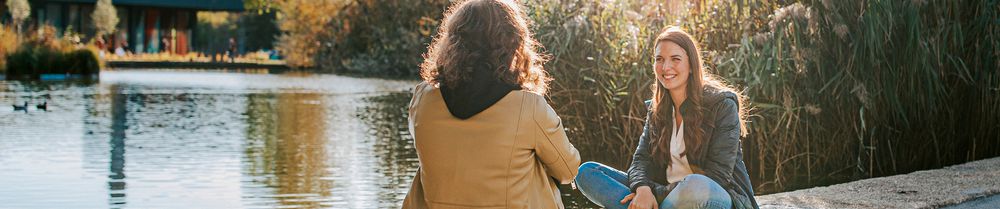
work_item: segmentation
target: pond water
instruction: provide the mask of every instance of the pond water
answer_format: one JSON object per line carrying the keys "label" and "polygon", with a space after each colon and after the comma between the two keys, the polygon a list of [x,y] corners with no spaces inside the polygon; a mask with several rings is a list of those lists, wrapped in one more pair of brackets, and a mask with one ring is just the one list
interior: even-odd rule
{"label": "pond water", "polygon": [[[97,82],[46,82],[0,81],[0,136],[0,208],[398,208],[407,191],[417,166],[416,154],[407,130],[405,109],[410,96],[408,91],[417,81],[358,78],[329,75],[287,75],[141,70],[103,72]],[[569,208],[590,207],[577,205],[584,197],[564,187],[564,201]],[[29,102],[28,110],[14,110],[9,104],[20,105]],[[36,108],[41,103],[47,103],[47,111]]]}

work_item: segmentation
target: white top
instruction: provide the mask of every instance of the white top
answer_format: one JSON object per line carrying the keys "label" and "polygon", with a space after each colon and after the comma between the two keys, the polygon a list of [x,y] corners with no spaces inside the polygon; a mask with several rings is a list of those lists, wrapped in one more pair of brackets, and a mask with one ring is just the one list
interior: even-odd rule
{"label": "white top", "polygon": [[681,181],[688,175],[693,174],[692,169],[691,169],[686,156],[679,155],[685,151],[685,144],[683,138],[683,130],[684,124],[682,120],[679,126],[673,129],[670,142],[670,153],[671,163],[667,167],[667,177],[668,183],[672,183]]}

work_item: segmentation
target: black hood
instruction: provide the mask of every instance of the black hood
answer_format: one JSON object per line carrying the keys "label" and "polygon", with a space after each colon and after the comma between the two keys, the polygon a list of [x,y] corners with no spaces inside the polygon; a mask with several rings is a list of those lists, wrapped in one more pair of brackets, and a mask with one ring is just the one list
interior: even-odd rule
{"label": "black hood", "polygon": [[492,73],[485,70],[480,70],[472,73],[472,77],[461,82],[457,86],[451,87],[442,83],[440,88],[442,96],[449,111],[453,116],[462,119],[468,119],[490,107],[504,97],[511,91],[521,89],[519,85],[510,84],[501,80]]}

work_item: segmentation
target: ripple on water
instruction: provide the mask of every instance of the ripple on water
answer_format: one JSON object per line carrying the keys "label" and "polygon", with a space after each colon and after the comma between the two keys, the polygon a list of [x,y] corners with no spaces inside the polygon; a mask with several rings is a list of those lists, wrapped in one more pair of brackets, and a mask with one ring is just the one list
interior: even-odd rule
{"label": "ripple on water", "polygon": [[[404,141],[386,139],[384,134],[399,135],[398,128],[406,121],[400,111],[382,112],[381,106],[404,106],[400,104],[385,104],[368,98],[392,95],[408,102],[408,95],[389,93],[404,91],[416,82],[352,78],[336,76],[295,76],[143,71],[121,71],[102,74],[101,81],[89,83],[0,81],[0,104],[49,101],[50,111],[0,111],[0,165],[0,208],[48,208],[56,205],[86,208],[187,208],[192,206],[214,208],[376,208],[397,207],[414,170],[399,166],[415,166],[415,155],[398,153],[410,152]],[[366,122],[363,115],[379,115],[393,122]]]}
{"label": "ripple on water", "polygon": [[[293,76],[198,72],[136,71],[103,72],[99,82],[34,82],[0,81],[0,104],[49,102],[49,112],[31,109],[27,112],[0,109],[0,184],[0,208],[237,208],[398,208],[408,190],[418,163],[406,122],[406,106],[411,95],[406,91],[417,82],[320,75],[316,76],[298,75]],[[573,208],[583,197],[564,189],[566,205]]]}

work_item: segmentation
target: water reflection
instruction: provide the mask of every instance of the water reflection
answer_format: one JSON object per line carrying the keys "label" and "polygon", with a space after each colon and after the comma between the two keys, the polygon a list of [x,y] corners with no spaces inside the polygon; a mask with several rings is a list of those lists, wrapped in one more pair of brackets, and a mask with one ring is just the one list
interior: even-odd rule
{"label": "water reflection", "polygon": [[[137,71],[103,73],[100,82],[34,82],[0,81],[0,104],[49,102],[49,112],[31,110],[26,113],[0,109],[0,176],[0,208],[399,208],[417,168],[417,158],[406,124],[406,107],[410,97],[408,91],[416,82],[353,78],[324,75],[260,75],[228,73]],[[564,189],[566,206],[573,208],[581,196]]]}
{"label": "water reflection", "polygon": [[112,89],[111,94],[111,127],[112,131],[110,135],[110,173],[108,177],[109,199],[109,204],[114,208],[118,208],[126,203],[126,194],[125,190],[126,186],[124,169],[125,165],[125,129],[127,128],[126,121],[126,97],[128,96],[122,93],[122,87],[119,85],[111,85],[110,89]]}
{"label": "water reflection", "polygon": [[0,104],[28,101],[33,104],[49,101],[49,111],[0,111],[0,166],[0,208],[395,208],[408,186],[407,165],[394,165],[395,159],[406,161],[406,154],[397,154],[399,146],[389,144],[377,134],[378,125],[362,121],[362,115],[382,114],[371,108],[375,102],[365,99],[403,91],[413,86],[414,82],[318,75],[287,76],[188,72],[129,71],[104,73],[99,83],[0,81]]}
{"label": "water reflection", "polygon": [[248,121],[244,169],[251,179],[250,183],[262,185],[274,189],[273,195],[267,195],[283,206],[298,208],[319,208],[321,203],[331,196],[332,182],[322,179],[330,173],[326,170],[328,158],[325,146],[327,139],[324,132],[327,128],[325,118],[325,105],[322,95],[315,93],[294,93],[290,94],[248,94],[247,111]]}
{"label": "water reflection", "polygon": [[401,92],[367,98],[365,102],[371,104],[362,109],[359,117],[370,127],[369,132],[375,136],[374,147],[375,156],[379,158],[377,170],[386,177],[380,188],[379,199],[383,200],[381,205],[385,207],[393,206],[398,207],[409,189],[410,184],[417,170],[418,164],[416,152],[414,148],[412,138],[408,131],[407,120],[407,106],[411,94],[407,92]]}

